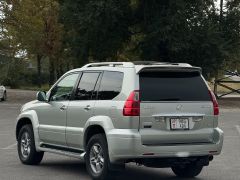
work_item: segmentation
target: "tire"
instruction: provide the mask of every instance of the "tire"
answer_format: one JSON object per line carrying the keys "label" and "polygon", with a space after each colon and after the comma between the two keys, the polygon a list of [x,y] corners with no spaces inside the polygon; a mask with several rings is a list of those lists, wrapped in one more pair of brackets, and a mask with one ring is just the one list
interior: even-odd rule
{"label": "tire", "polygon": [[17,141],[18,141],[18,155],[20,160],[23,164],[30,165],[38,165],[41,161],[43,157],[44,153],[45,152],[37,152],[35,146],[34,135],[32,127],[32,125],[26,124],[28,125],[24,125],[20,130]]}
{"label": "tire", "polygon": [[198,176],[201,172],[203,168],[203,166],[199,166],[195,164],[189,164],[191,165],[181,166],[176,166],[172,167],[172,171],[174,172],[176,176],[181,177],[188,178],[192,178]]}
{"label": "tire", "polygon": [[[114,172],[110,171],[110,166],[108,150],[107,142],[106,138],[104,134],[97,134],[93,136],[92,136],[89,141],[86,148],[86,155],[85,159],[86,163],[86,167],[89,174],[93,180],[101,180],[112,179],[113,173]],[[92,160],[92,161],[90,160],[91,158]],[[98,169],[97,167],[98,165]]]}

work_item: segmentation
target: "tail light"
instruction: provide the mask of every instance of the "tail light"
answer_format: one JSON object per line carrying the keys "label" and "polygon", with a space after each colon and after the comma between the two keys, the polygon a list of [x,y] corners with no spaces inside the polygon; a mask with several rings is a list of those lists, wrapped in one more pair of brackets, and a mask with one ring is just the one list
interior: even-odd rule
{"label": "tail light", "polygon": [[210,94],[213,105],[214,116],[215,115],[219,115],[219,106],[216,98],[214,94],[211,90],[209,90],[209,94]]}
{"label": "tail light", "polygon": [[132,92],[131,92],[125,103],[123,110],[123,115],[126,116],[139,116],[140,114],[140,103],[139,92],[140,91],[136,90]]}

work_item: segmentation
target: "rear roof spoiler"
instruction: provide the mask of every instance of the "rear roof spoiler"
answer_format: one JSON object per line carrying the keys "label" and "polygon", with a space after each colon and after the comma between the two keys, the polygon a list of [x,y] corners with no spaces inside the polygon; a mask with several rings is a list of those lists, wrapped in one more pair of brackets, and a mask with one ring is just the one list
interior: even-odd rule
{"label": "rear roof spoiler", "polygon": [[176,72],[200,72],[198,73],[202,74],[202,68],[198,67],[181,67],[177,66],[173,67],[165,66],[147,66],[149,67],[144,67],[137,72],[138,74],[142,72],[154,72],[161,71]]}

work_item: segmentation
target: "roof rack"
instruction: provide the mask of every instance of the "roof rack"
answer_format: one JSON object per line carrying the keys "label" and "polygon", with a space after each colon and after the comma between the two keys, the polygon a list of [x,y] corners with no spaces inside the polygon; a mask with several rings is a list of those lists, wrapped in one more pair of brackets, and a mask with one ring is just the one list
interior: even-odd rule
{"label": "roof rack", "polygon": [[134,67],[134,64],[131,62],[102,62],[100,63],[93,63],[87,64],[84,66],[83,67],[83,68],[94,67],[98,67],[105,66],[114,67],[118,66],[127,67]]}
{"label": "roof rack", "polygon": [[136,65],[169,65],[167,64],[172,65],[179,65],[179,63],[169,62],[165,62],[151,61],[134,61],[133,64]]}
{"label": "roof rack", "polygon": [[133,64],[136,65],[151,65],[159,62],[156,61],[133,61]]}
{"label": "roof rack", "polygon": [[85,64],[87,65],[83,66],[83,68],[98,67],[108,66],[109,67],[121,67],[134,68],[136,64],[137,65],[146,65],[144,66],[151,65],[167,65],[178,66],[193,67],[190,64],[184,63],[165,62],[149,61],[135,61],[133,62],[105,62],[95,63]]}

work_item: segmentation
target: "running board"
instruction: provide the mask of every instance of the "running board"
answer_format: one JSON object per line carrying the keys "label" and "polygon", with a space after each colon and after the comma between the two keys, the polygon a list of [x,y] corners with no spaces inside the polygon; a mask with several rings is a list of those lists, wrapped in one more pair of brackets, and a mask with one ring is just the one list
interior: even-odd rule
{"label": "running board", "polygon": [[62,155],[66,156],[71,157],[77,158],[83,161],[85,160],[85,153],[84,151],[68,148],[62,147],[51,145],[46,144],[42,144],[39,149],[40,150],[46,152]]}

